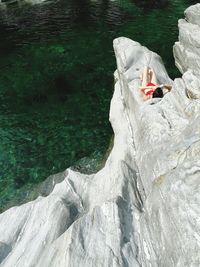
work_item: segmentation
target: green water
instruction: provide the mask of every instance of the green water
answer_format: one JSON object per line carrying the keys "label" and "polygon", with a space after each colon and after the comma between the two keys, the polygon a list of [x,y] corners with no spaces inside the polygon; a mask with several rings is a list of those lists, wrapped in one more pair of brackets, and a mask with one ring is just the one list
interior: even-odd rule
{"label": "green water", "polygon": [[116,67],[112,44],[113,39],[120,36],[126,36],[141,43],[161,55],[172,79],[180,75],[175,67],[172,52],[172,47],[178,36],[177,22],[179,18],[183,17],[183,11],[195,1],[180,0],[170,1],[161,6],[156,5],[152,8],[144,5],[144,1],[101,1],[95,2],[75,0],[67,1],[47,2],[43,4],[32,6],[25,4],[9,6],[0,10],[0,71],[0,98],[1,102],[0,113],[0,187],[0,211],[15,204],[24,202],[33,188],[50,175],[61,171],[72,165],[78,165],[82,157],[89,165],[90,159],[96,159],[95,164],[90,168],[90,172],[98,169],[102,161],[112,135],[112,131],[108,120],[110,100],[113,92],[113,73]]}

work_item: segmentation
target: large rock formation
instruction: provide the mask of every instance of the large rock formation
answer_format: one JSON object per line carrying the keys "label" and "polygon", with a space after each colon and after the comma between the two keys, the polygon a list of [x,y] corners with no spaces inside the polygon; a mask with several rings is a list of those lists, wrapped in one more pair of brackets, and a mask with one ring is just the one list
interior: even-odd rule
{"label": "large rock formation", "polygon": [[179,19],[179,42],[176,42],[174,46],[174,53],[176,65],[183,74],[183,79],[186,85],[186,92],[189,98],[196,99],[200,98],[200,89],[199,91],[200,85],[200,3],[190,7],[185,11],[185,15],[186,19]]}
{"label": "large rock formation", "polygon": [[[167,74],[160,57],[138,43],[122,37],[114,40],[114,46],[117,62],[117,69],[115,73],[115,89],[110,108],[110,119],[115,135],[113,149],[103,169],[95,174],[87,175],[76,172],[69,168],[64,173],[51,178],[51,183],[45,191],[45,196],[40,196],[36,200],[17,207],[11,208],[0,215],[0,267],[34,267],[53,267],[126,266],[167,267],[200,266],[199,242],[200,222],[199,218],[200,206],[199,183],[200,167],[200,117],[198,64],[189,64],[190,49],[197,59],[199,52],[198,47],[189,36],[190,32],[186,27],[194,27],[190,22],[180,21],[180,42],[174,46],[177,64],[184,73],[183,78],[171,81]],[[145,64],[151,67],[157,72],[159,83],[169,83],[173,85],[173,90],[162,99],[143,102],[138,90],[140,82],[139,76]],[[191,8],[198,10],[199,5]],[[183,53],[188,54],[188,62],[186,57]],[[192,23],[199,20],[193,18]]]}

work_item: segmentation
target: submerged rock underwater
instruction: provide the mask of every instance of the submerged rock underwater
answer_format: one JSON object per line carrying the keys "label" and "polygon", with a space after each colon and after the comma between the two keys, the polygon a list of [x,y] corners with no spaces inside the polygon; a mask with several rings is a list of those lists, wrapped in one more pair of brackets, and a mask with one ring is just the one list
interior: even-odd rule
{"label": "submerged rock underwater", "polygon": [[[183,73],[183,77],[172,81],[169,77],[159,56],[139,44],[127,38],[121,37],[114,40],[114,47],[118,69],[115,72],[115,89],[111,103],[110,112],[110,120],[114,133],[114,145],[103,169],[95,174],[88,175],[80,173],[69,168],[65,172],[51,177],[42,195],[35,200],[17,207],[13,207],[0,215],[0,266],[4,267],[17,266],[57,267],[72,266],[151,266],[159,267],[200,266],[199,243],[200,224],[199,217],[200,207],[199,184],[200,160],[199,156],[200,144],[200,110],[199,91],[200,87],[199,64],[197,60],[200,55],[198,35],[193,36],[190,32],[200,33],[200,19],[197,15],[200,11],[200,3],[186,10],[186,20],[179,20],[179,40],[174,47],[174,52],[176,64]],[[152,67],[157,74],[159,83],[167,83],[172,85],[174,89],[162,99],[143,102],[139,93],[140,77],[141,71],[145,65]]]}

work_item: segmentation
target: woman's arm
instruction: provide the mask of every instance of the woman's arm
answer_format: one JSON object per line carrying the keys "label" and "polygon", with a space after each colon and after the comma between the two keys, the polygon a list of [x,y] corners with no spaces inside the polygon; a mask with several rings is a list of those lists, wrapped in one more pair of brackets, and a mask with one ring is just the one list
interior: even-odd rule
{"label": "woman's arm", "polygon": [[141,93],[144,101],[145,101],[151,98],[152,96],[151,95],[147,95],[145,94],[145,90],[149,90],[148,91],[152,89],[156,89],[156,86],[153,86],[149,87],[151,86],[145,87],[141,87],[143,86],[139,87]]}
{"label": "woman's arm", "polygon": [[145,91],[147,89],[153,89],[154,90],[160,86],[140,86],[139,89],[143,91]]}
{"label": "woman's arm", "polygon": [[165,88],[169,91],[171,91],[172,87],[171,85],[165,84],[164,83],[164,88]]}

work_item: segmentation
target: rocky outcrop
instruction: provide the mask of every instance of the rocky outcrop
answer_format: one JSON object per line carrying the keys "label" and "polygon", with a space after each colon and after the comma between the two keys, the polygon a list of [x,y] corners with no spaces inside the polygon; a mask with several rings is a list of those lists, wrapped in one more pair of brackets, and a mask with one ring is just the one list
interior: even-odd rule
{"label": "rocky outcrop", "polygon": [[176,43],[174,47],[174,52],[176,63],[177,66],[182,73],[186,72],[189,69],[193,70],[193,72],[197,75],[199,75],[200,63],[200,33],[199,35],[200,29],[200,4],[197,4],[197,5],[189,7],[185,12],[185,19],[180,19],[179,22],[179,42]]}
{"label": "rocky outcrop", "polygon": [[[5,267],[35,266],[39,267],[90,266],[134,266],[154,267],[200,266],[199,248],[200,236],[199,206],[200,200],[199,189],[200,159],[199,155],[200,145],[200,119],[199,114],[200,108],[198,97],[199,92],[197,70],[197,65],[189,70],[190,65],[181,62],[181,53],[178,49],[183,45],[186,52],[188,46],[183,42],[177,43],[175,47],[176,60],[184,74],[182,79],[170,80],[160,57],[138,43],[126,38],[121,37],[114,40],[114,47],[117,63],[117,69],[115,73],[115,89],[110,108],[110,119],[114,133],[114,146],[104,168],[96,174],[87,175],[68,169],[62,174],[59,180],[52,178],[51,185],[45,192],[45,196],[40,196],[36,200],[17,207],[11,208],[0,215],[0,266]],[[157,74],[159,82],[172,84],[174,89],[162,99],[150,100],[144,103],[137,89],[140,84],[139,76],[145,65],[152,67]],[[194,93],[196,97],[189,97],[189,90]]]}
{"label": "rocky outcrop", "polygon": [[[199,100],[200,96],[200,89],[199,91],[200,85],[200,4],[195,5],[190,7],[185,11],[185,19],[180,19],[178,24],[179,28],[179,41],[175,43],[174,48],[174,55],[176,65],[184,76],[182,77],[186,87],[186,93],[189,99]],[[197,104],[197,102],[194,103]]]}

